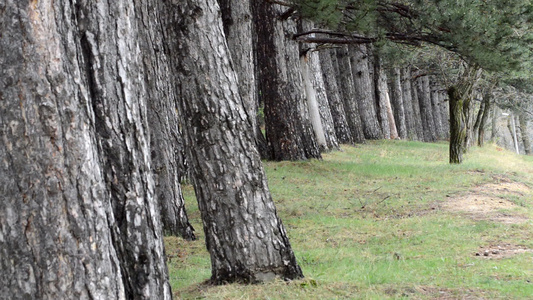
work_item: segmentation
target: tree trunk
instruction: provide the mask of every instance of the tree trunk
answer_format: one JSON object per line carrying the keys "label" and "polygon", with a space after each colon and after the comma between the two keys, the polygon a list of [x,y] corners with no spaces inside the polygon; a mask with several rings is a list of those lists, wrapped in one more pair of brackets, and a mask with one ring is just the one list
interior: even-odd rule
{"label": "tree trunk", "polygon": [[473,127],[473,138],[476,142],[479,140],[479,136],[478,136],[480,129],[481,125],[481,121],[485,110],[485,103],[483,102],[481,102],[479,106],[479,108],[476,115],[476,120]]}
{"label": "tree trunk", "polygon": [[447,140],[448,138],[449,140],[450,133],[449,102],[446,93],[441,92],[440,91],[439,96],[441,107],[441,116],[444,134],[443,138]]}
{"label": "tree trunk", "polygon": [[347,122],[343,104],[341,98],[338,87],[336,74],[338,74],[334,67],[336,64],[336,56],[333,50],[324,50],[319,52],[321,67],[323,73],[323,77],[330,110],[332,117],[336,135],[339,143],[349,144],[353,143],[352,135]]}
{"label": "tree trunk", "polygon": [[424,141],[429,142],[433,142],[437,140],[432,106],[431,101],[431,94],[429,80],[429,76],[422,76],[417,79],[417,91],[420,108],[420,114],[422,122],[424,133]]}
{"label": "tree trunk", "polygon": [[296,24],[294,20],[281,20],[279,16],[283,10],[282,6],[269,4],[264,1],[253,1],[253,7],[258,40],[257,49],[257,62],[259,70],[260,94],[264,104],[266,131],[270,159],[277,160],[303,160],[313,158],[321,158],[319,148],[309,118],[305,102],[304,87],[299,65],[299,45],[290,38],[296,31]]}
{"label": "tree trunk", "polygon": [[332,114],[330,109],[329,100],[325,86],[325,82],[320,61],[319,51],[313,51],[307,54],[308,59],[311,83],[316,93],[320,117],[326,140],[327,148],[330,149],[339,149],[339,143],[335,131]]}
{"label": "tree trunk", "polygon": [[213,0],[188,1],[176,1],[173,11],[177,12],[174,21],[181,25],[174,40],[178,44],[176,48],[179,78],[180,103],[192,173],[192,179],[202,217],[207,247],[211,257],[212,267],[211,281],[216,284],[232,282],[259,282],[271,280],[278,276],[287,279],[300,278],[302,274],[291,248],[285,231],[277,214],[267,186],[267,182],[259,155],[254,146],[254,141],[250,127],[251,121],[245,112],[238,88],[238,80],[231,66],[221,24],[217,3]]}
{"label": "tree trunk", "polygon": [[375,94],[376,102],[378,110],[378,118],[380,125],[382,129],[382,134],[385,139],[396,139],[398,135],[394,124],[394,132],[392,135],[391,132],[392,126],[391,126],[388,114],[390,106],[390,100],[387,81],[387,77],[384,70],[382,68],[380,59],[378,55],[374,55],[374,61],[373,65],[374,69],[374,82]]}
{"label": "tree trunk", "polygon": [[509,114],[508,123],[508,128],[510,132],[512,138],[513,148],[514,148],[516,153],[519,154],[520,154],[518,139],[517,134],[515,119],[515,117],[513,113],[511,113]]}
{"label": "tree trunk", "polygon": [[480,75],[480,71],[472,67],[468,67],[461,76],[461,81],[456,85],[449,87],[447,91],[448,92],[450,112],[450,155],[449,159],[451,164],[458,164],[463,162],[463,154],[467,150],[465,140],[467,136],[468,126],[468,120],[472,99],[472,90]]}
{"label": "tree trunk", "polygon": [[489,115],[492,109],[492,103],[491,99],[492,95],[492,92],[487,92],[484,97],[483,100],[484,105],[483,106],[483,112],[480,123],[478,131],[478,136],[477,143],[478,141],[478,146],[482,147],[484,146],[485,134],[485,130]]}
{"label": "tree trunk", "polygon": [[165,32],[161,30],[161,25],[166,28],[166,24],[160,24],[161,7],[156,7],[151,3],[145,1],[136,6],[136,14],[142,17],[142,22],[137,23],[151,35],[142,35],[138,41],[141,48],[145,70],[143,74],[147,87],[146,91],[148,100],[147,110],[151,138],[150,142],[152,165],[155,183],[155,191],[160,207],[164,234],[180,236],[188,240],[195,239],[193,227],[189,224],[180,183],[187,175],[184,144],[179,123],[179,119],[176,108],[175,78],[168,76],[172,73],[168,51],[163,51],[166,47]]}
{"label": "tree trunk", "polygon": [[[257,82],[255,70],[254,43],[253,37],[255,28],[253,22],[251,0],[218,0],[221,9],[224,32],[231,54],[234,69],[239,79],[239,91],[244,103],[245,109],[252,123],[251,128],[255,138],[257,147],[261,153],[266,151],[266,141],[260,129],[257,118],[258,108],[258,99]],[[267,153],[262,153],[263,158],[267,156]]]}
{"label": "tree trunk", "polygon": [[381,139],[382,137],[381,128],[379,123],[373,96],[372,81],[369,74],[368,51],[366,45],[349,45],[350,53],[350,58],[355,89],[355,97],[358,102],[358,106],[365,139]]}
{"label": "tree trunk", "polygon": [[434,124],[435,132],[437,140],[439,140],[444,139],[444,135],[445,135],[444,131],[440,105],[440,102],[438,86],[436,84],[432,84],[433,88],[431,92],[431,96],[432,112]]}
{"label": "tree trunk", "polygon": [[303,81],[309,114],[310,121],[314,131],[316,139],[321,150],[324,151],[328,150],[328,148],[320,114],[316,91],[311,80],[311,72],[309,67],[310,61],[310,57],[308,57],[309,51],[300,57],[300,62],[301,72],[303,77]]}
{"label": "tree trunk", "polygon": [[364,134],[356,96],[351,64],[349,55],[348,46],[343,46],[337,49],[337,67],[339,71],[338,76],[340,80],[340,89],[346,115],[352,136],[353,141],[356,143],[364,143],[365,139],[365,135]]}
{"label": "tree trunk", "polygon": [[419,128],[416,122],[416,115],[414,109],[415,105],[413,104],[414,98],[412,91],[411,74],[409,68],[402,68],[400,72],[401,74],[401,83],[402,97],[405,117],[405,121],[407,134],[407,138],[413,140],[419,140],[418,130]]}
{"label": "tree trunk", "polygon": [[531,143],[530,138],[527,127],[527,123],[526,116],[524,112],[520,112],[518,116],[519,118],[519,124],[523,142],[526,156],[527,155],[531,155],[532,153]]}
{"label": "tree trunk", "polygon": [[463,154],[465,150],[463,142],[466,136],[466,125],[464,121],[463,103],[468,100],[465,99],[464,96],[457,87],[453,86],[447,90],[448,92],[450,104],[450,151],[449,156],[451,164],[458,164],[462,163],[463,159]]}
{"label": "tree trunk", "polygon": [[156,61],[142,61],[140,40],[151,33],[140,24],[139,12],[148,13],[140,3],[123,1],[73,4],[66,1],[45,2],[9,1],[4,5],[2,14],[3,30],[0,40],[0,51],[9,57],[2,63],[0,100],[2,137],[3,142],[0,148],[1,173],[0,230],[0,298],[43,299],[170,299],[171,295],[165,261],[161,225],[151,165],[147,118],[147,95],[150,88],[141,74],[149,72],[144,63],[152,65]]}
{"label": "tree trunk", "polygon": [[[391,81],[391,97],[394,110],[394,115],[398,130],[399,135],[401,139],[407,139],[409,136],[407,125],[407,120],[409,117],[406,113],[406,108],[404,104],[404,97],[404,93],[402,89],[400,68],[394,68],[391,72],[390,83]],[[406,95],[411,95],[410,88]],[[405,101],[408,105],[410,102]],[[410,117],[412,118],[412,114]]]}
{"label": "tree trunk", "polygon": [[494,106],[491,125],[491,142],[495,143],[498,135],[498,130],[497,121],[501,114],[501,110],[498,106]]}

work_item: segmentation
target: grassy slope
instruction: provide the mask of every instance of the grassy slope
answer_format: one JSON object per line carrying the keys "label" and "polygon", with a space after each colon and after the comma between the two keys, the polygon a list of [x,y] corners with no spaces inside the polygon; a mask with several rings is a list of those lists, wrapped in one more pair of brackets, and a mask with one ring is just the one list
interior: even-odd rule
{"label": "grassy slope", "polygon": [[447,145],[394,141],[378,141],[355,147],[343,146],[343,152],[327,153],[322,161],[294,162],[265,162],[271,190],[279,214],[287,229],[293,248],[306,277],[300,281],[286,283],[281,281],[260,285],[231,285],[219,287],[210,287],[200,284],[210,276],[210,262],[202,240],[201,223],[191,187],[184,187],[190,217],[201,239],[194,242],[186,242],[177,238],[167,238],[167,253],[171,258],[169,265],[173,289],[177,297],[219,299],[317,299],[356,298],[371,299],[402,298],[419,299],[487,298],[524,299],[533,296],[533,253],[525,253],[502,259],[491,260],[473,255],[482,247],[499,244],[519,245],[533,250],[532,232],[533,202],[532,195],[511,199],[520,203],[520,212],[531,219],[524,224],[505,224],[488,221],[475,221],[466,215],[444,211],[439,204],[478,186],[503,177],[533,186],[533,161],[531,157],[518,156],[494,146],[472,150],[462,165],[452,166],[447,163]]}

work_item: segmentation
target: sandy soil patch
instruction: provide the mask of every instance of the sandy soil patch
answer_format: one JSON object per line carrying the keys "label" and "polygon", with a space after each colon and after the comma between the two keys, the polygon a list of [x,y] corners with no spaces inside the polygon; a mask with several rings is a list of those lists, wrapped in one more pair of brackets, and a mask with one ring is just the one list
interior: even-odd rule
{"label": "sandy soil patch", "polygon": [[517,182],[513,182],[506,178],[502,177],[494,177],[495,182],[476,187],[466,194],[452,197],[449,200],[442,204],[442,208],[449,211],[459,212],[464,213],[476,220],[483,220],[494,221],[509,224],[519,224],[527,222],[528,218],[518,212],[519,205],[507,199],[511,195],[527,201],[532,201],[533,197],[533,191],[530,187],[523,183]]}

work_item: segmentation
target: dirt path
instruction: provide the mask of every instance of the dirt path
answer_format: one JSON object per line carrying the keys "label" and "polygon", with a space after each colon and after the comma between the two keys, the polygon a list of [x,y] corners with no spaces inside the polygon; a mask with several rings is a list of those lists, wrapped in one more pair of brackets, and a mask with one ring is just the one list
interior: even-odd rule
{"label": "dirt path", "polygon": [[522,224],[529,220],[523,213],[524,209],[518,204],[533,201],[533,190],[524,183],[514,182],[504,177],[494,177],[494,182],[476,187],[466,194],[453,197],[441,205],[444,210],[462,213],[476,220],[481,220],[492,221],[509,224]]}

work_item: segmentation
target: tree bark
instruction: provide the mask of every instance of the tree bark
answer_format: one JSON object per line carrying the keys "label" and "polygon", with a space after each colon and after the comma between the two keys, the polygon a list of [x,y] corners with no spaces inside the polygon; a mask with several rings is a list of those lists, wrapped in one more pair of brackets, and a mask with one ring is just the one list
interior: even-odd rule
{"label": "tree bark", "polygon": [[436,139],[439,140],[444,139],[444,129],[441,112],[439,93],[439,89],[437,85],[433,83],[430,85],[432,86],[431,95],[431,107],[432,112],[435,131]]}
{"label": "tree bark", "polygon": [[267,186],[266,176],[250,130],[251,121],[245,112],[238,88],[238,79],[231,67],[217,3],[213,0],[187,1],[174,1],[173,10],[176,14],[173,21],[181,25],[174,40],[177,44],[175,53],[179,53],[177,71],[181,77],[178,83],[180,94],[180,103],[192,173],[192,180],[202,216],[207,248],[211,256],[212,270],[211,282],[218,284],[232,282],[259,282],[271,280],[278,276],[287,279],[300,278],[302,274],[291,248],[284,228],[277,214]]}
{"label": "tree bark", "polygon": [[492,88],[488,88],[490,89],[486,90],[483,96],[483,103],[482,108],[483,106],[482,114],[477,133],[477,143],[479,147],[483,147],[484,146],[485,136],[485,127],[486,129],[488,119],[491,112],[493,110],[492,106]]}
{"label": "tree bark", "polygon": [[413,83],[411,79],[411,72],[409,68],[403,68],[401,71],[403,97],[404,103],[404,107],[406,118],[406,125],[409,139],[418,140],[424,140],[423,131],[422,125],[420,117],[418,101],[418,97]]}
{"label": "tree bark", "polygon": [[520,112],[518,116],[519,118],[519,124],[522,137],[522,139],[526,155],[531,155],[532,153],[531,143],[530,138],[527,127],[527,121],[526,116],[524,112]]}
{"label": "tree bark", "polygon": [[171,295],[164,255],[161,224],[150,158],[150,141],[147,119],[148,84],[140,74],[147,71],[142,60],[140,40],[151,32],[139,25],[139,12],[147,13],[139,3],[123,1],[73,4],[67,1],[44,2],[8,1],[2,9],[3,32],[0,38],[0,51],[9,57],[2,62],[0,97],[2,145],[0,149],[1,172],[0,231],[0,298],[42,299],[170,299]]}
{"label": "tree bark", "polygon": [[323,50],[319,52],[321,67],[323,73],[323,77],[330,110],[337,139],[339,143],[348,144],[352,144],[353,140],[351,134],[347,121],[337,82],[336,74],[338,74],[334,67],[336,64],[336,56],[333,50]]}
{"label": "tree bark", "polygon": [[281,20],[279,16],[283,10],[282,6],[269,4],[264,1],[254,1],[253,8],[258,41],[257,46],[257,62],[259,70],[259,90],[264,106],[267,139],[270,159],[277,160],[303,160],[313,158],[321,158],[318,144],[314,135],[305,103],[305,95],[303,81],[300,71],[299,51],[298,44],[290,38],[296,31],[296,23],[293,19]]}
{"label": "tree bark", "polygon": [[463,154],[467,150],[465,140],[467,136],[468,126],[468,120],[472,99],[472,93],[473,87],[478,79],[480,74],[478,70],[472,67],[468,67],[464,72],[459,83],[448,88],[447,92],[448,92],[450,112],[450,137],[449,160],[451,164],[460,164],[463,160]]}
{"label": "tree bark", "polygon": [[382,137],[381,128],[379,123],[373,96],[372,81],[370,77],[369,70],[368,55],[369,57],[368,48],[364,45],[350,45],[350,58],[355,89],[355,97],[358,102],[358,106],[365,139],[381,139]]}
{"label": "tree bark", "polygon": [[[387,77],[384,70],[382,68],[381,63],[379,56],[375,54],[374,57],[373,68],[374,66],[374,76],[373,74],[374,82],[375,94],[376,102],[378,110],[378,118],[380,125],[382,129],[382,134],[385,139],[394,139],[398,138],[398,134],[396,130],[396,126],[391,126],[390,121],[394,122],[394,119],[390,120],[389,118],[390,100],[389,91],[387,81]],[[393,132],[391,135],[391,129]]]}
{"label": "tree bark", "polygon": [[260,129],[257,117],[259,104],[258,100],[257,81],[255,69],[254,40],[253,38],[255,29],[253,22],[252,11],[252,5],[250,0],[218,0],[221,10],[224,31],[230,52],[234,68],[239,79],[239,91],[244,102],[244,106],[252,124],[250,129],[254,134],[256,145],[260,152],[262,157],[267,157],[266,148],[266,141]]}
{"label": "tree bark", "polygon": [[315,91],[319,108],[319,112],[322,126],[325,135],[327,147],[329,149],[339,149],[339,143],[336,134],[332,114],[330,108],[328,95],[326,89],[324,75],[323,75],[319,52],[315,50],[307,53],[309,72],[310,70],[310,77],[312,85]]}
{"label": "tree bark", "polygon": [[147,35],[142,35],[138,41],[142,51],[142,59],[145,69],[143,73],[146,84],[146,96],[149,100],[147,107],[149,125],[151,138],[150,142],[152,165],[155,184],[155,191],[160,207],[164,233],[168,235],[180,236],[188,240],[195,239],[194,230],[188,220],[180,183],[187,177],[184,145],[175,102],[177,98],[174,86],[176,78],[168,76],[173,73],[168,51],[166,51],[165,31],[160,27],[167,28],[166,24],[160,22],[168,18],[160,18],[163,6],[146,1],[138,1],[136,8],[136,14],[142,18],[142,22],[137,22],[143,31],[151,33]]}
{"label": "tree bark", "polygon": [[422,76],[417,79],[417,92],[420,108],[420,114],[422,122],[424,133],[424,141],[429,142],[433,142],[437,140],[437,135],[436,135],[432,104],[431,101],[431,94],[429,80],[429,76]]}
{"label": "tree bark", "polygon": [[355,88],[353,79],[352,70],[348,48],[348,46],[343,46],[336,50],[337,56],[337,67],[339,71],[340,87],[341,95],[344,105],[344,109],[351,133],[352,133],[352,140],[356,143],[364,143],[365,138],[357,100],[355,93]]}
{"label": "tree bark", "polygon": [[[408,124],[407,120],[410,118],[412,119],[412,111],[410,116],[406,112],[408,107],[404,107],[409,106],[410,102],[404,100],[405,97],[410,97],[411,93],[410,89],[404,93],[401,82],[401,73],[399,68],[394,68],[391,72],[390,80],[392,105],[394,109],[394,113],[395,119],[397,126],[400,139],[409,139],[409,133],[407,125]],[[408,104],[404,105],[404,102]],[[415,128],[411,128],[412,131]]]}

